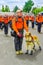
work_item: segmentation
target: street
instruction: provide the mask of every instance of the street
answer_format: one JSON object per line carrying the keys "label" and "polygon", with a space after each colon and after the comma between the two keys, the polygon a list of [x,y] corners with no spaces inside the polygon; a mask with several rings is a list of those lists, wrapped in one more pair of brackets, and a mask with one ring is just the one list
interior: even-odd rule
{"label": "street", "polygon": [[[24,53],[23,55],[21,55],[17,56],[15,53],[14,43],[13,40],[14,40],[13,37],[10,36],[10,32],[9,32],[8,36],[9,35],[8,37],[5,36],[3,31],[0,30],[0,65],[43,65],[43,34],[39,34],[37,31],[37,27],[35,25],[35,30],[33,30],[29,25],[29,30],[33,35],[37,35],[39,37],[41,48],[42,46],[42,51],[36,51],[32,56],[28,55],[25,54],[25,53],[26,51],[26,46],[25,39],[23,39],[23,49],[22,49]],[[42,27],[42,33],[43,31],[43,25]]]}

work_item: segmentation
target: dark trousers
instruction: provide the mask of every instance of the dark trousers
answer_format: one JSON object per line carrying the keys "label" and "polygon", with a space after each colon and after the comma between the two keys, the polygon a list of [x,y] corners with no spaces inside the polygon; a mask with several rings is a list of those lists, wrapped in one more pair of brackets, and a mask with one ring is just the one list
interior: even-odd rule
{"label": "dark trousers", "polygon": [[32,22],[32,28],[34,28],[34,22]]}
{"label": "dark trousers", "polygon": [[29,24],[29,20],[26,21],[28,27]]}
{"label": "dark trousers", "polygon": [[39,34],[41,31],[41,27],[42,23],[38,23],[38,30]]}
{"label": "dark trousers", "polygon": [[1,21],[0,24],[0,28],[1,30],[2,23]]}
{"label": "dark trousers", "polygon": [[8,24],[4,24],[4,33],[7,34],[8,34]]}
{"label": "dark trousers", "polygon": [[[23,38],[24,37],[20,38],[16,35],[14,39],[15,49],[17,51],[18,51],[22,50],[22,46]],[[23,34],[23,31],[19,32],[22,34]]]}
{"label": "dark trousers", "polygon": [[43,22],[42,23],[43,25]]}
{"label": "dark trousers", "polygon": [[12,29],[12,21],[10,19],[9,23],[8,23],[10,28]]}

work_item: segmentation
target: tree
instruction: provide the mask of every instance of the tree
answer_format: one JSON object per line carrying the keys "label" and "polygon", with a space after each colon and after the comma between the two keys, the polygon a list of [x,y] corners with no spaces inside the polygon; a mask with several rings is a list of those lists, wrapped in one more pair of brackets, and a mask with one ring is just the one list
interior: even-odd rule
{"label": "tree", "polygon": [[4,12],[5,12],[4,5],[2,5],[2,7],[1,11]]}
{"label": "tree", "polygon": [[39,14],[37,13],[43,12],[43,7],[39,8],[36,7],[32,9],[32,13],[35,15]]}
{"label": "tree", "polygon": [[41,7],[41,12],[43,12],[43,7]]}
{"label": "tree", "polygon": [[18,6],[15,6],[14,10],[13,8],[13,12],[15,12],[19,9]]}
{"label": "tree", "polygon": [[5,12],[10,12],[10,10],[9,6],[6,5],[5,8]]}
{"label": "tree", "polygon": [[27,0],[29,1],[25,2],[25,4],[23,8],[24,13],[25,12],[28,12],[28,14],[34,4],[32,0]]}

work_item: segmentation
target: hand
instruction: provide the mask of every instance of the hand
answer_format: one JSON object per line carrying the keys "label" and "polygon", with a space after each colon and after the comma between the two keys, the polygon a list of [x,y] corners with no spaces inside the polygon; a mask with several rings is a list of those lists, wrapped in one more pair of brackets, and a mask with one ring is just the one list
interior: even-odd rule
{"label": "hand", "polygon": [[20,36],[20,38],[24,36],[18,32],[17,34],[19,38]]}

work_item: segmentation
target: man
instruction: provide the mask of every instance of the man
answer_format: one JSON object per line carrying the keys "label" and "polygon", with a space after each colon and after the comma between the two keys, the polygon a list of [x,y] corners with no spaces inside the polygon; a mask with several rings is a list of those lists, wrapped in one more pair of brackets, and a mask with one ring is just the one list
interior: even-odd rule
{"label": "man", "polygon": [[23,17],[22,11],[21,10],[17,10],[17,14],[16,17],[13,18],[12,23],[12,27],[13,29],[16,33],[14,39],[15,46],[16,54],[19,55],[17,54],[22,54],[23,52],[22,53],[22,48],[23,36],[23,32],[24,28],[28,33],[28,27],[27,27],[25,19]]}
{"label": "man", "polygon": [[36,15],[36,20],[38,24],[38,32],[41,33],[41,28],[43,20],[43,18],[41,14],[40,13],[37,17]]}
{"label": "man", "polygon": [[8,16],[6,14],[4,17],[4,32],[7,37],[8,31]]}
{"label": "man", "polygon": [[9,22],[9,26],[11,29],[12,21],[13,17],[11,16],[8,17]]}
{"label": "man", "polygon": [[0,15],[0,28],[1,30],[3,20],[2,15]]}
{"label": "man", "polygon": [[29,18],[32,24],[32,29],[34,29],[34,16],[30,16],[30,18]]}
{"label": "man", "polygon": [[28,27],[29,23],[29,15],[27,13],[24,18],[25,18],[27,25]]}

